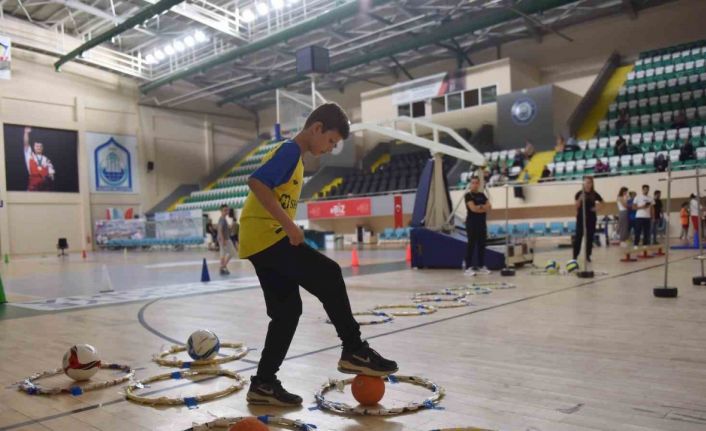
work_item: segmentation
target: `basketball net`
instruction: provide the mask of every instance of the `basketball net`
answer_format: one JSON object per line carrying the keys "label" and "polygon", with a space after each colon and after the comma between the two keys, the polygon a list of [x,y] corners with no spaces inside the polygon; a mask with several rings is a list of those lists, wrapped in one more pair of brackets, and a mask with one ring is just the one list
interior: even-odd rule
{"label": "basketball net", "polygon": [[279,131],[277,138],[293,136],[303,128],[309,114],[318,106],[328,101],[316,90],[313,77],[311,83],[311,93],[305,94],[279,89],[276,90],[276,120],[277,122],[275,135]]}

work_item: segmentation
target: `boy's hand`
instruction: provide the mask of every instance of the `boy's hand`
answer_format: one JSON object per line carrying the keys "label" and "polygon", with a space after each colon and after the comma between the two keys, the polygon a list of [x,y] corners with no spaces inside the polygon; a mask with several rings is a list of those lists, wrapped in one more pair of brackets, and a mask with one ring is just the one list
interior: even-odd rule
{"label": "boy's hand", "polygon": [[296,225],[292,223],[288,228],[285,228],[285,231],[290,240],[290,244],[294,246],[298,246],[304,242],[304,234],[302,230]]}

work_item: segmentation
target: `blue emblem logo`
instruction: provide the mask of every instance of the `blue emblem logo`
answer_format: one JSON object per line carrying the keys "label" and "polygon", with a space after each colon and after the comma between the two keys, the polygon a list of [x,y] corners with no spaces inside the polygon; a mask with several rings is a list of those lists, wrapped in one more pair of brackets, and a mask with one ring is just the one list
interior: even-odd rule
{"label": "blue emblem logo", "polygon": [[511,115],[513,122],[519,125],[528,125],[535,118],[537,111],[537,105],[530,97],[521,97],[514,102],[511,108]]}
{"label": "blue emblem logo", "polygon": [[128,192],[132,191],[132,178],[130,152],[111,137],[108,141],[96,148],[94,156],[96,175],[96,191],[123,191]]}

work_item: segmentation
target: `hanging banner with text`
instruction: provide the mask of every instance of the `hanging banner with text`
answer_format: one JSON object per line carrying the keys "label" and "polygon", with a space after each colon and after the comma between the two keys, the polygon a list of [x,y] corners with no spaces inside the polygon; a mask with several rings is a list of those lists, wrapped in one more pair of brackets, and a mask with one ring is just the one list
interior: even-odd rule
{"label": "hanging banner with text", "polygon": [[311,202],[307,204],[307,213],[309,219],[318,219],[367,216],[371,215],[371,198],[360,198],[358,199],[339,200],[320,202]]}
{"label": "hanging banner with text", "polygon": [[11,77],[11,41],[8,37],[0,36],[0,79],[9,80]]}
{"label": "hanging banner with text", "polygon": [[465,90],[466,75],[464,71],[458,71],[450,73],[445,72],[393,85],[391,97],[392,103],[395,106],[429,99],[448,94]]}

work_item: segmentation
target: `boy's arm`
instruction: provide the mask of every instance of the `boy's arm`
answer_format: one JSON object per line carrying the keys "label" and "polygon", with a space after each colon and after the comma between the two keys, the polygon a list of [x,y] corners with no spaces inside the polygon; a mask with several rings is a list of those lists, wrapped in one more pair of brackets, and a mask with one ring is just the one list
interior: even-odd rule
{"label": "boy's arm", "polygon": [[262,205],[280,224],[289,238],[292,245],[297,246],[301,244],[304,240],[304,235],[302,231],[289,217],[285,211],[277,201],[271,188],[256,178],[250,177],[248,181],[248,186],[258,200]]}

